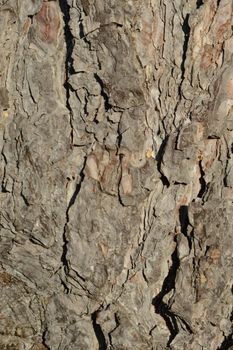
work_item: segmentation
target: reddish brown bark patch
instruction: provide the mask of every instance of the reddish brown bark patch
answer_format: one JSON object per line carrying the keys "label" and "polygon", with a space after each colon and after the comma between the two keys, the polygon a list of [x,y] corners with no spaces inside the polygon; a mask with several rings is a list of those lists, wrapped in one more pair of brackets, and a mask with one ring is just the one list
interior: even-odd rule
{"label": "reddish brown bark patch", "polygon": [[57,3],[53,1],[49,1],[51,2],[43,2],[42,6],[39,12],[36,16],[36,20],[39,28],[38,29],[38,35],[41,40],[49,44],[53,43],[56,41],[60,31],[61,21],[59,9]]}

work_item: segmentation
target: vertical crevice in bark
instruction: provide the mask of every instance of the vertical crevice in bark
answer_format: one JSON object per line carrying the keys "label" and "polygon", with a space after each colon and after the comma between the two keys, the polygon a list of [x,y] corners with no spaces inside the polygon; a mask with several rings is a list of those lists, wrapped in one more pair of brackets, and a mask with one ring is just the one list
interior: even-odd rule
{"label": "vertical crevice in bark", "polygon": [[199,162],[200,176],[199,180],[201,188],[199,192],[197,197],[199,198],[203,198],[204,195],[206,191],[207,186],[206,183],[204,176],[205,176],[205,173],[202,166],[202,161],[200,160]]}
{"label": "vertical crevice in bark", "polygon": [[66,62],[65,60],[67,79],[69,75],[74,73],[73,64],[73,60],[72,56],[74,45],[74,38],[70,28],[70,8],[67,2],[68,1],[59,0],[60,7],[63,15],[64,27],[64,33],[66,45]]}
{"label": "vertical crevice in bark", "polygon": [[[66,223],[63,230],[63,243],[62,250],[63,248],[61,259],[61,261],[63,265],[65,274],[68,273],[68,264],[67,255],[68,247],[67,249],[68,241],[66,235],[68,221],[69,219],[67,215],[66,216]],[[64,282],[62,283],[66,291],[67,293],[68,291],[68,287],[67,289],[66,283],[65,285]]]}
{"label": "vertical crevice in bark", "polygon": [[91,316],[93,327],[96,337],[98,341],[99,346],[99,350],[107,350],[107,345],[105,337],[100,325],[97,322],[97,318],[99,310],[96,310]]}
{"label": "vertical crevice in bark", "polygon": [[184,79],[185,71],[185,64],[187,56],[188,45],[190,36],[190,31],[189,20],[190,14],[187,14],[184,19],[183,26],[182,24],[182,28],[184,35],[184,39],[183,50],[182,59],[181,68],[182,76],[182,80]]}
{"label": "vertical crevice in bark", "polygon": [[[73,73],[73,61],[72,54],[74,45],[73,41],[74,39],[70,27],[70,8],[67,1],[59,0],[59,4],[63,15],[64,27],[64,35],[66,46],[65,69],[65,79],[64,86],[66,93],[66,106],[69,112],[70,118],[70,124],[71,130],[70,134],[71,140],[71,148],[73,144],[73,135],[72,114],[72,110],[70,106],[69,100],[70,96],[70,86],[68,81],[69,75]],[[74,193],[67,207],[66,214],[66,221],[63,230],[63,243],[61,261],[63,265],[64,269],[64,273],[67,274],[68,272],[69,264],[67,258],[68,245],[67,234],[67,227],[69,220],[69,209],[73,202],[76,197],[75,193]],[[63,280],[62,282],[66,293],[70,292],[65,282]],[[78,184],[76,190],[79,188]]]}
{"label": "vertical crevice in bark", "polygon": [[69,222],[69,211],[75,202],[76,199],[81,189],[82,182],[83,182],[85,177],[84,170],[86,163],[86,159],[85,157],[83,167],[79,175],[80,178],[79,181],[76,186],[75,190],[68,204],[66,212],[66,222],[64,226],[63,233],[63,254],[62,252],[61,260],[63,264],[65,273],[68,273],[69,263],[67,259],[68,243],[69,242],[67,238],[67,226]]}
{"label": "vertical crevice in bark", "polygon": [[192,245],[192,237],[188,236],[188,226],[190,225],[189,218],[188,210],[188,206],[181,206],[179,210],[179,218],[181,229],[182,234],[186,237],[188,241],[189,248],[191,251]]}
{"label": "vertical crevice in bark", "polygon": [[[231,333],[228,335],[224,337],[224,341],[222,343],[217,349],[218,350],[231,350],[233,345],[233,325],[231,328]],[[231,324],[233,324],[233,310],[231,313],[230,320]],[[233,286],[231,289],[232,295],[233,293]]]}
{"label": "vertical crevice in bark", "polygon": [[181,226],[181,232],[185,235],[187,235],[187,229],[189,224],[188,213],[188,206],[181,206],[179,210],[179,219]]}
{"label": "vertical crevice in bark", "polygon": [[112,334],[120,325],[120,321],[118,316],[116,312],[114,315],[114,317],[116,325],[111,331],[108,335],[109,339],[109,342],[111,346],[113,346],[112,339]]}
{"label": "vertical crevice in bark", "polygon": [[5,185],[6,170],[7,164],[7,159],[2,149],[1,154],[2,157],[4,162],[4,166],[2,178],[1,187],[1,191],[2,193],[6,193],[8,192]]}
{"label": "vertical crevice in bark", "polygon": [[46,343],[46,338],[45,340],[46,330],[47,332],[46,328],[42,334],[42,342],[44,349],[45,350],[45,349],[48,350],[52,350],[50,348]]}
{"label": "vertical crevice in bark", "polygon": [[223,342],[217,349],[218,350],[231,350],[231,349],[233,345],[233,335],[232,333],[226,337],[225,338]]}
{"label": "vertical crevice in bark", "polygon": [[161,316],[164,320],[170,332],[170,336],[168,341],[167,346],[169,346],[176,336],[178,334],[179,330],[176,317],[170,308],[170,305],[166,304],[163,300],[163,299],[168,293],[174,289],[175,289],[175,283],[177,272],[179,268],[180,264],[180,261],[178,257],[177,246],[176,247],[171,257],[172,259],[172,264],[170,268],[167,276],[164,280],[160,293],[158,294],[153,298],[152,303],[153,304],[155,308],[155,312]]}
{"label": "vertical crevice in bark", "polygon": [[70,209],[75,202],[76,199],[81,189],[81,186],[84,180],[85,176],[84,171],[86,164],[87,157],[84,158],[83,168],[82,168],[80,173],[79,175],[80,179],[76,186],[75,190],[69,202],[67,209],[67,216],[68,214]]}
{"label": "vertical crevice in bark", "polygon": [[59,4],[63,15],[64,27],[64,35],[66,46],[65,70],[65,79],[64,86],[66,93],[66,106],[70,114],[71,137],[71,147],[73,143],[73,135],[72,110],[69,102],[70,94],[70,89],[71,87],[69,83],[69,76],[74,73],[73,63],[73,59],[72,55],[74,46],[74,38],[70,28],[70,8],[67,2],[68,1],[59,0]]}
{"label": "vertical crevice in bark", "polygon": [[88,46],[90,51],[92,50],[91,43],[92,42],[87,39],[87,35],[89,34],[85,33],[84,28],[83,21],[81,18],[79,21],[79,31],[80,39],[82,39]]}
{"label": "vertical crevice in bark", "polygon": [[185,78],[185,67],[187,55],[188,46],[190,35],[190,31],[189,20],[190,14],[188,13],[185,17],[182,26],[182,30],[184,35],[184,39],[182,56],[181,67],[180,65],[181,73],[181,81],[179,85],[179,90],[178,88],[180,99],[182,95],[182,88],[183,82]]}
{"label": "vertical crevice in bark", "polygon": [[112,108],[112,106],[109,102],[109,98],[106,92],[105,91],[104,87],[104,83],[97,73],[94,73],[94,76],[96,80],[100,86],[101,90],[101,96],[102,96],[104,100],[105,110],[107,111]]}
{"label": "vertical crevice in bark", "polygon": [[157,153],[156,157],[157,165],[157,169],[161,176],[161,180],[164,186],[169,187],[170,185],[169,181],[166,176],[165,176],[161,170],[161,165],[163,158],[163,157],[167,143],[169,136],[166,136],[163,141]]}

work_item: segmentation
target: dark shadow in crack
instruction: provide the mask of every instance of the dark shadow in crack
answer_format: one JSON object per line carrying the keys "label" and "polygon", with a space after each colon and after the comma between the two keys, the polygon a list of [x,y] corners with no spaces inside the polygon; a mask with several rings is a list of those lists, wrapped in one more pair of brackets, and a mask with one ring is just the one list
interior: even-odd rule
{"label": "dark shadow in crack", "polygon": [[232,332],[229,336],[225,337],[225,338],[223,342],[220,346],[220,347],[217,348],[217,350],[232,350],[233,348],[233,336]]}
{"label": "dark shadow in crack", "polygon": [[169,270],[168,274],[163,283],[162,289],[161,289],[160,293],[153,298],[152,302],[153,306],[154,304],[155,312],[163,317],[170,332],[170,336],[168,341],[167,346],[170,346],[171,343],[179,332],[176,315],[171,311],[169,305],[168,305],[164,302],[163,301],[164,296],[170,292],[171,290],[175,288],[175,283],[177,271],[179,269],[180,263],[177,253],[177,246],[176,248],[172,255],[172,265]]}
{"label": "dark shadow in crack", "polygon": [[189,220],[188,206],[181,206],[179,209],[179,218],[181,229],[182,234],[186,237],[188,241],[189,248],[191,251],[192,245],[192,236],[188,234],[188,230],[189,224],[191,227]]}
{"label": "dark shadow in crack", "polygon": [[187,236],[187,232],[189,223],[188,210],[188,206],[181,206],[179,209],[179,219],[181,227],[181,232],[186,236]]}
{"label": "dark shadow in crack", "polygon": [[70,8],[66,1],[62,0],[59,0],[59,4],[63,15],[64,27],[64,32],[66,47],[66,71],[67,75],[73,73],[73,60],[72,56],[74,45],[74,38],[70,28]]}
{"label": "dark shadow in crack", "polygon": [[98,313],[98,311],[95,311],[91,316],[93,327],[95,334],[99,344],[99,350],[107,350],[107,345],[105,337],[100,325],[96,322]]}
{"label": "dark shadow in crack", "polygon": [[204,6],[204,4],[203,0],[197,0],[196,3],[196,8],[199,9],[203,4]]}
{"label": "dark shadow in crack", "polygon": [[164,186],[169,187],[170,185],[169,181],[166,176],[162,173],[161,168],[161,166],[162,162],[166,147],[168,140],[169,137],[167,135],[164,140],[163,140],[161,145],[157,153],[156,157],[157,165],[157,169],[159,172],[161,176],[161,180]]}

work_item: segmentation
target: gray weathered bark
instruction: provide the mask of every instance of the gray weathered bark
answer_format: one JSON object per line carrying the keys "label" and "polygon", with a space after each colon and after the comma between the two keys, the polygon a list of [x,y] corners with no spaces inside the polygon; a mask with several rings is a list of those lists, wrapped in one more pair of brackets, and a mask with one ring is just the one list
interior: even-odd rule
{"label": "gray weathered bark", "polygon": [[43,0],[0,0],[0,30],[1,49],[0,72],[1,153],[0,168],[1,182],[0,253],[0,349],[13,350],[139,349],[214,350],[232,349],[232,271],[233,181],[233,0],[71,0],[49,1]]}

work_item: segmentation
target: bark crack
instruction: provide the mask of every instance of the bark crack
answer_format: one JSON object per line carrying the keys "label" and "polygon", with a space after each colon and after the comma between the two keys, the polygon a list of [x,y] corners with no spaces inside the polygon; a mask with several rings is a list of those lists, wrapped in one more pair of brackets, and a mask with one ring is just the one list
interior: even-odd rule
{"label": "bark crack", "polygon": [[84,170],[86,163],[86,159],[88,158],[85,158],[82,170],[80,172],[79,176],[80,178],[77,184],[74,192],[71,198],[67,207],[66,214],[66,221],[63,230],[63,250],[61,258],[62,263],[64,267],[64,271],[66,275],[68,272],[69,266],[69,262],[67,258],[68,246],[69,240],[68,242],[67,235],[67,229],[69,221],[69,211],[75,202],[78,195],[81,189],[81,186],[83,182],[85,177]]}
{"label": "bark crack", "polygon": [[[158,294],[153,298],[152,303],[155,308],[155,312],[161,316],[164,320],[170,332],[170,336],[168,340],[167,346],[170,347],[170,345],[175,338],[179,331],[178,322],[181,322],[181,324],[191,335],[193,332],[191,328],[187,321],[180,316],[176,314],[171,310],[171,306],[163,301],[163,299],[170,291],[175,290],[175,283],[177,272],[180,266],[180,261],[178,255],[178,249],[177,251],[178,246],[177,245],[171,257],[172,259],[172,264],[169,270],[168,274],[163,283],[162,289],[159,294]],[[177,244],[176,238],[175,241]]]}
{"label": "bark crack", "polygon": [[155,309],[155,312],[161,316],[164,320],[170,332],[170,336],[168,340],[167,346],[169,347],[171,343],[179,332],[176,316],[171,310],[170,305],[166,304],[163,299],[171,290],[175,289],[175,283],[176,275],[180,265],[180,261],[178,257],[177,245],[171,257],[172,259],[172,264],[169,270],[168,274],[164,280],[161,291],[153,298],[152,303]]}
{"label": "bark crack", "polygon": [[187,56],[188,44],[189,44],[190,32],[189,20],[190,14],[188,13],[185,17],[182,25],[182,29],[184,36],[183,51],[182,56],[181,67],[180,65],[181,73],[181,82],[180,82],[178,90],[180,98],[181,98],[182,94],[182,87],[185,77],[185,65]]}
{"label": "bark crack", "polygon": [[99,350],[107,350],[107,344],[103,331],[101,327],[97,322],[98,312],[99,314],[100,309],[97,310],[91,314],[92,323],[95,334],[98,341],[99,346]]}
{"label": "bark crack", "polygon": [[45,349],[50,350],[50,347],[46,344],[46,340],[45,336],[47,331],[47,329],[45,329],[42,334],[42,343],[45,348]]}
{"label": "bark crack", "polygon": [[196,3],[196,8],[198,9],[204,4],[203,1],[204,0],[197,0]]}
{"label": "bark crack", "polygon": [[117,313],[114,313],[114,315],[116,326],[110,331],[108,335],[109,339],[109,340],[111,347],[113,347],[112,338],[112,336],[111,336],[114,331],[120,326],[120,321],[118,316]]}
{"label": "bark crack", "polygon": [[218,350],[230,350],[233,345],[233,333],[229,334],[229,335],[224,337],[224,341],[222,343],[217,349]]}
{"label": "bark crack", "polygon": [[163,157],[167,143],[169,137],[167,136],[166,136],[161,145],[157,153],[156,157],[157,165],[157,169],[161,176],[160,178],[164,186],[169,187],[170,185],[170,183],[166,176],[165,176],[161,170],[161,165]]}
{"label": "bark crack", "polygon": [[6,170],[7,164],[8,162],[3,150],[1,152],[2,157],[4,161],[4,165],[2,178],[1,187],[1,192],[5,193],[9,192],[6,187],[7,187],[6,180]]}
{"label": "bark crack", "polygon": [[201,187],[197,197],[203,199],[204,194],[205,194],[207,189],[207,185],[204,177],[205,175],[205,173],[202,166],[202,161],[200,160],[199,162],[200,176],[199,180],[200,184]]}
{"label": "bark crack", "polygon": [[192,236],[191,238],[188,234],[188,227],[193,225],[190,224],[188,210],[188,206],[182,205],[179,209],[179,218],[181,230],[182,233],[187,239],[190,251],[191,251],[192,245]]}
{"label": "bark crack", "polygon": [[72,109],[69,101],[70,97],[70,93],[71,87],[69,83],[69,75],[71,75],[75,73],[73,66],[73,59],[72,55],[74,47],[74,37],[71,31],[70,24],[69,26],[70,20],[70,7],[67,3],[62,0],[59,0],[60,7],[63,14],[64,28],[64,35],[66,46],[65,68],[65,81],[63,86],[64,86],[66,93],[66,106],[69,112],[70,116],[71,138],[71,143],[73,146],[73,121],[72,123],[73,115]]}
{"label": "bark crack", "polygon": [[96,74],[95,72],[94,77],[96,81],[100,85],[101,91],[101,96],[102,96],[104,100],[105,110],[107,111],[111,109],[112,107],[112,106],[109,102],[109,98],[106,92],[105,91],[104,87],[104,83],[97,73]]}

